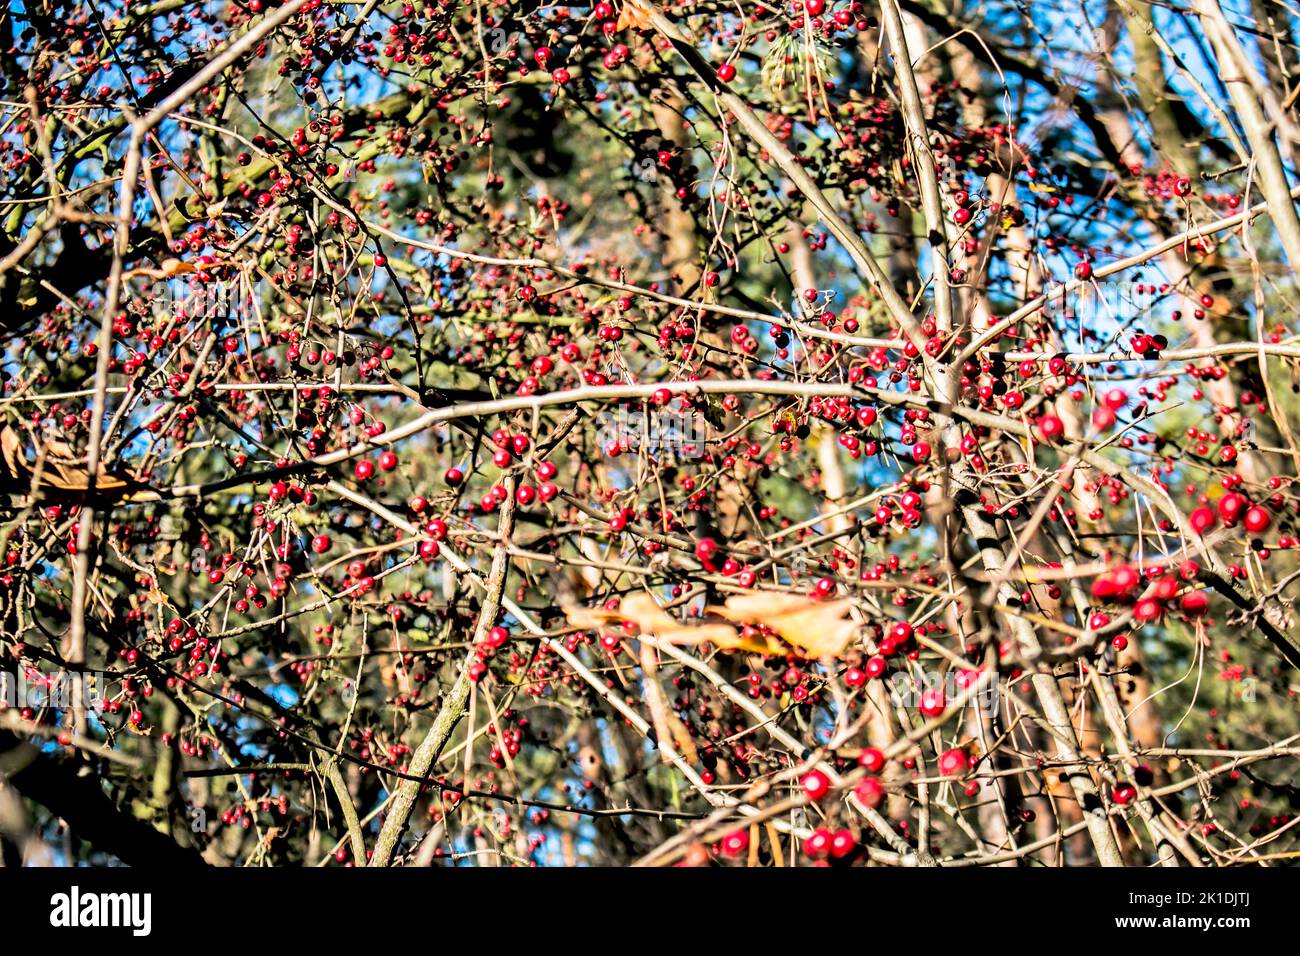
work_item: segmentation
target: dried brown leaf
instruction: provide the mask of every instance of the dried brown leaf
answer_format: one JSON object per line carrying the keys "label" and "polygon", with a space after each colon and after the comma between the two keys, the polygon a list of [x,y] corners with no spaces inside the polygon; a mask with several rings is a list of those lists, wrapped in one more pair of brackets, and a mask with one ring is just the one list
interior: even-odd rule
{"label": "dried brown leaf", "polygon": [[[730,597],[723,607],[712,607],[707,610],[733,623],[683,624],[664,611],[648,593],[629,595],[615,611],[579,607],[565,608],[568,621],[575,627],[598,630],[631,625],[637,633],[678,645],[710,643],[723,650],[743,651],[763,655],[781,655],[793,653],[806,658],[839,657],[856,636],[857,626],[848,616],[851,600],[816,601],[801,595],[764,592]],[[731,624],[746,625],[739,630]]]}
{"label": "dried brown leaf", "polygon": [[716,624],[684,625],[661,608],[649,594],[642,592],[626,597],[617,611],[580,607],[566,607],[565,612],[571,626],[598,630],[622,625],[624,621],[631,623],[636,631],[674,644],[714,643],[724,646],[730,646],[739,639],[736,630],[728,624]]}
{"label": "dried brown leaf", "polygon": [[622,5],[617,23],[617,30],[621,31],[629,28],[638,29],[644,29],[651,26],[653,10],[633,0],[626,0]]}
{"label": "dried brown leaf", "polygon": [[857,624],[847,615],[853,603],[848,598],[835,601],[819,601],[800,595],[770,592],[730,596],[723,607],[711,607],[710,611],[735,623],[764,626],[772,630],[804,656],[814,658],[841,656],[857,634]]}

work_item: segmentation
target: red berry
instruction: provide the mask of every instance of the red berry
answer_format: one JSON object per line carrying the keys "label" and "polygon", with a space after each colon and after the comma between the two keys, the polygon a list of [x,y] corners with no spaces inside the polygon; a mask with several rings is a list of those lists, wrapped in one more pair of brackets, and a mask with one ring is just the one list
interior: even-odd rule
{"label": "red berry", "polygon": [[1190,527],[1198,534],[1203,535],[1208,531],[1213,528],[1217,521],[1217,517],[1210,507],[1200,506],[1192,511],[1188,519]]}
{"label": "red berry", "polygon": [[719,545],[714,539],[705,537],[698,540],[695,546],[695,557],[708,568],[715,563],[719,553]]}
{"label": "red berry", "polygon": [[832,858],[839,859],[844,858],[852,854],[857,849],[857,842],[850,830],[842,829],[835,832],[831,839],[830,848],[830,854]]}
{"label": "red berry", "polygon": [[883,752],[876,748],[866,748],[861,753],[858,759],[859,765],[865,769],[870,773],[874,774],[879,773],[885,764],[885,758]]}
{"label": "red berry", "polygon": [[854,792],[855,796],[864,806],[874,809],[882,803],[885,795],[884,788],[879,778],[871,775],[861,780],[856,787]]}
{"label": "red berry", "polygon": [[1189,592],[1183,595],[1180,602],[1180,608],[1187,617],[1200,617],[1206,614],[1208,610],[1208,598],[1205,592],[1199,590]]}
{"label": "red berry", "polygon": [[1056,414],[1048,414],[1041,417],[1037,423],[1037,429],[1040,436],[1044,441],[1051,442],[1056,440],[1064,434],[1064,423]]}
{"label": "red berry", "polygon": [[929,717],[936,717],[942,714],[946,708],[947,702],[944,693],[941,689],[932,688],[922,692],[919,708],[922,713]]}
{"label": "red berry", "polygon": [[803,848],[804,854],[813,859],[823,859],[830,853],[832,838],[830,831],[824,828],[818,828],[803,841]]}
{"label": "red berry", "polygon": [[1218,502],[1218,512],[1224,522],[1236,522],[1247,509],[1248,504],[1245,498],[1238,494],[1230,492],[1221,497]]}
{"label": "red berry", "polygon": [[722,852],[726,857],[735,858],[740,856],[748,849],[749,839],[747,831],[743,830],[736,830],[726,835],[722,842]]}
{"label": "red berry", "polygon": [[1247,530],[1253,534],[1258,534],[1267,530],[1271,523],[1271,515],[1264,507],[1254,506],[1245,512],[1243,522]]}
{"label": "red berry", "polygon": [[830,790],[830,781],[826,774],[819,770],[812,770],[801,779],[801,787],[808,799],[815,802],[821,800]]}
{"label": "red berry", "polygon": [[964,773],[968,766],[966,752],[960,749],[955,748],[944,751],[940,756],[938,763],[940,773],[945,776],[956,776]]}
{"label": "red berry", "polygon": [[1133,614],[1134,619],[1144,623],[1158,619],[1163,613],[1163,607],[1159,601],[1153,598],[1143,598],[1134,605]]}

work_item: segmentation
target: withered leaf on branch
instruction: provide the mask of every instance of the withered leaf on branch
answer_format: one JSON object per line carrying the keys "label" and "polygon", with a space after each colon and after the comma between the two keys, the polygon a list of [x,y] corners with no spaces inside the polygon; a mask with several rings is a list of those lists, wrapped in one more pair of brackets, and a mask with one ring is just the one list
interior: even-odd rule
{"label": "withered leaf on branch", "polygon": [[157,279],[164,279],[173,277],[177,275],[196,272],[198,268],[191,263],[174,257],[170,257],[162,261],[160,268],[143,267],[127,270],[124,274],[125,278],[143,277]]}
{"label": "withered leaf on branch", "polygon": [[711,643],[724,650],[737,650],[766,655],[792,654],[806,658],[837,657],[842,655],[856,635],[857,627],[849,615],[852,600],[818,601],[798,594],[764,593],[731,596],[724,605],[706,608],[708,612],[732,622],[728,624],[707,621],[694,625],[682,623],[663,610],[649,594],[639,593],[626,598],[617,610],[568,607],[565,614],[572,626],[599,630],[631,625],[636,632],[675,644]]}
{"label": "withered leaf on branch", "polygon": [[[40,466],[38,489],[75,493],[87,491],[89,486],[86,460],[61,438],[49,437],[38,449],[37,461]],[[3,468],[10,480],[19,482],[25,491],[31,488],[36,469],[25,460],[22,436],[11,426],[7,424],[0,428],[0,456],[3,460]],[[117,495],[146,489],[142,483],[109,472],[101,465],[97,470],[96,489],[100,494]]]}
{"label": "withered leaf on branch", "polygon": [[620,10],[617,26],[618,32],[630,28],[638,30],[648,28],[651,24],[652,9],[636,0],[625,0]]}
{"label": "withered leaf on branch", "polygon": [[768,627],[805,657],[816,658],[841,656],[855,637],[858,625],[848,616],[853,600],[819,601],[797,594],[761,592],[729,597],[723,607],[710,607],[709,611],[734,622]]}
{"label": "withered leaf on branch", "polygon": [[661,608],[649,594],[637,593],[624,598],[619,609],[613,611],[580,607],[569,607],[565,609],[569,622],[577,628],[606,629],[627,622],[631,623],[638,633],[645,634],[673,643],[684,644],[711,642],[723,646],[732,646],[739,638],[735,628],[725,624],[684,625]]}

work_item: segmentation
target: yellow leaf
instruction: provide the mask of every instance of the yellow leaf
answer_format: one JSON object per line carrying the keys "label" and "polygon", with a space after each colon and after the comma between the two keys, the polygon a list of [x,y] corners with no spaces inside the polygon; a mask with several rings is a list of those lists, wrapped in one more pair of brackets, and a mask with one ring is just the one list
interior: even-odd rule
{"label": "yellow leaf", "polygon": [[641,5],[634,0],[625,0],[621,8],[617,24],[617,30],[621,31],[629,28],[638,29],[644,29],[651,26],[651,18],[653,11]]}
{"label": "yellow leaf", "polygon": [[764,592],[731,596],[723,607],[712,607],[710,611],[733,622],[767,626],[806,657],[840,657],[856,635],[858,627],[847,614],[853,602],[848,598],[835,601],[817,601],[801,595]]}
{"label": "yellow leaf", "polygon": [[564,610],[570,624],[578,628],[604,629],[614,626],[621,626],[623,622],[631,623],[638,633],[647,634],[669,642],[685,644],[711,642],[721,645],[738,640],[735,629],[726,624],[703,624],[692,626],[682,624],[661,608],[649,594],[642,592],[631,595],[623,600],[619,609],[614,611],[570,606]]}
{"label": "yellow leaf", "polygon": [[[733,623],[683,624],[664,611],[649,594],[639,593],[625,598],[617,611],[570,606],[564,610],[571,625],[578,628],[602,630],[630,625],[638,633],[677,645],[712,644],[723,650],[736,650],[763,655],[795,655],[809,659],[841,656],[857,635],[857,626],[848,615],[852,600],[816,601],[801,595],[767,592],[732,596],[723,607],[709,607],[708,611]],[[731,624],[743,625],[739,630]]]}
{"label": "yellow leaf", "polygon": [[195,267],[191,264],[176,258],[168,258],[162,262],[160,270],[164,276],[170,276],[182,273],[190,273],[196,271]]}

